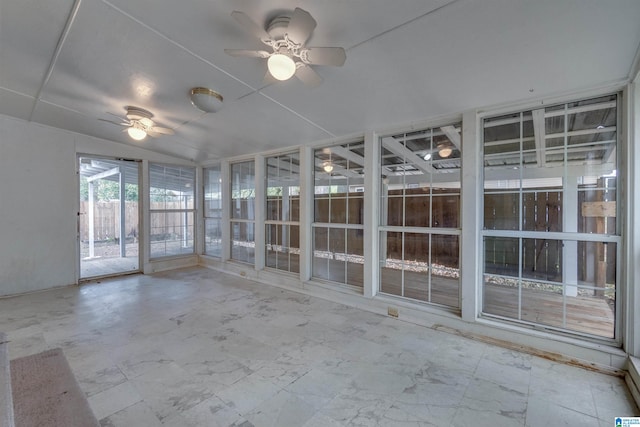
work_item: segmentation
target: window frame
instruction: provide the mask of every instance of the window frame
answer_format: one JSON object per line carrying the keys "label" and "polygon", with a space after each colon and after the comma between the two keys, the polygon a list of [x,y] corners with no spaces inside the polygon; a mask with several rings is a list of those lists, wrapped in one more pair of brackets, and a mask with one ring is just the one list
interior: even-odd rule
{"label": "window frame", "polygon": [[[458,241],[458,261],[462,251],[462,140],[462,121],[458,119],[445,124],[428,126],[416,129],[397,130],[392,133],[378,135],[378,148],[380,152],[380,162],[381,177],[379,181],[379,196],[378,201],[380,213],[378,226],[379,252],[377,259],[378,277],[377,292],[383,295],[405,299],[412,302],[428,304],[437,307],[458,312],[462,310],[462,293],[461,264],[457,268],[458,294],[456,306],[433,301],[433,293],[432,272],[434,268],[432,260],[434,239],[440,236],[455,236]],[[426,300],[408,296],[405,287],[405,263],[406,239],[407,235],[420,235],[428,240],[427,266]],[[384,292],[384,270],[387,262],[386,245],[388,233],[396,233],[400,235],[401,242],[400,277],[400,294]],[[458,200],[457,227],[439,227],[434,224],[434,198],[456,195]],[[449,163],[453,165],[459,161],[455,191],[444,193],[434,193],[434,176],[447,174],[443,172],[439,173],[440,168],[435,166]],[[407,199],[417,199],[417,197],[428,199],[428,224],[423,226],[407,225]],[[400,170],[393,171],[395,177],[401,177],[401,182],[394,185],[401,185],[402,195],[391,196],[384,190],[390,183],[390,170],[385,163],[385,157],[401,157],[402,163]],[[450,132],[455,130],[461,138],[457,142],[452,141],[453,136],[446,138],[453,151],[450,155],[439,156],[439,150],[444,139],[435,140],[434,136],[444,136],[444,127]],[[401,200],[402,216],[401,224],[389,224],[388,212],[390,201],[394,199]],[[416,147],[415,151],[407,146],[407,142],[419,139],[428,139],[428,147]],[[428,188],[428,194],[421,196],[408,195],[406,191],[414,188]],[[426,182],[418,183],[424,186],[413,187],[412,183],[407,182],[407,177],[422,176]],[[406,164],[425,164],[406,171]],[[416,160],[406,158],[410,156],[421,157]],[[435,128],[442,129],[434,133]],[[447,168],[456,169],[454,165]],[[390,154],[383,154],[386,150]]]}
{"label": "window frame", "polygon": [[[230,204],[228,208],[229,214],[229,251],[230,260],[246,264],[255,265],[256,251],[256,200],[258,196],[256,185],[256,158],[249,158],[251,159],[240,160],[229,164],[229,198]],[[247,206],[249,210],[246,218],[234,217],[234,190],[234,167],[242,164],[250,164],[253,175],[252,177],[253,187],[249,189],[239,187],[237,190],[242,191],[249,190],[253,191],[253,197],[246,199],[251,202]],[[246,235],[253,238],[244,241],[246,247],[253,248],[248,250],[246,259],[234,257],[234,227],[246,227]],[[236,200],[242,200],[241,197]],[[239,244],[236,246],[244,246]]]}
{"label": "window frame", "polygon": [[[190,256],[196,253],[197,232],[196,221],[196,202],[195,198],[196,178],[196,167],[162,163],[150,162],[148,170],[149,188],[148,201],[149,199],[148,220],[149,241],[147,245],[150,261]],[[172,168],[182,170],[190,170],[193,176],[189,184],[191,195],[186,197],[191,197],[191,208],[175,208],[167,209],[166,207],[161,209],[151,207],[152,199],[151,189],[160,187],[153,187],[152,171],[154,167],[162,167],[165,171],[162,176],[166,176],[166,168]],[[159,241],[165,242],[164,247],[165,255],[158,256],[154,256],[152,236],[153,236],[152,229],[153,218],[154,214],[183,214],[186,219],[186,225],[181,226],[191,230],[191,237],[190,251],[181,251],[177,253],[166,254],[167,243],[173,240],[164,239]],[[163,189],[163,191],[167,191],[166,184]],[[188,225],[191,221],[191,226]]]}
{"label": "window frame", "polygon": [[[623,311],[624,279],[622,268],[624,261],[624,239],[621,232],[625,215],[621,208],[625,173],[621,157],[623,142],[623,93],[619,91],[598,93],[579,97],[564,97],[533,105],[525,105],[482,112],[477,115],[479,154],[478,160],[480,179],[478,184],[480,209],[479,221],[480,233],[479,246],[477,250],[479,265],[477,303],[478,317],[547,331],[552,334],[608,345],[620,346],[622,342],[622,331],[625,313]],[[485,121],[509,115],[520,114],[520,139],[527,139],[523,136],[522,125],[526,114],[541,110],[545,113],[542,117],[562,115],[558,111],[564,111],[563,151],[564,155],[560,187],[548,191],[556,191],[564,195],[567,190],[566,179],[568,175],[567,155],[569,146],[568,138],[574,136],[576,131],[567,129],[567,115],[591,110],[589,105],[569,107],[569,105],[615,96],[615,101],[602,101],[603,105],[608,102],[615,104],[616,112],[614,141],[598,141],[593,144],[613,143],[616,155],[614,168],[617,172],[615,193],[616,217],[616,231],[605,234],[563,230],[557,231],[545,231],[525,230],[523,223],[523,207],[524,195],[538,192],[523,185],[524,180],[536,178],[525,177],[522,171],[528,168],[528,164],[524,162],[524,152],[531,153],[536,150],[523,150],[521,141],[518,166],[519,176],[515,180],[520,182],[519,186],[508,191],[487,191],[487,169],[485,162]],[[615,243],[615,292],[613,338],[548,324],[523,320],[519,313],[518,318],[507,317],[485,312],[485,301],[486,255],[483,244],[487,238],[507,238],[518,239],[518,276],[504,276],[511,279],[516,278],[519,282],[526,281],[546,283],[547,281],[523,277],[523,241],[527,239],[565,242],[586,243]],[[517,229],[486,229],[485,196],[489,194],[508,194],[517,194],[519,210],[516,220]],[[593,286],[567,283],[562,279],[558,282],[549,283],[563,288],[574,287],[581,289],[597,289]],[[586,166],[580,171],[585,175],[591,173]],[[546,110],[561,107],[565,108],[552,111],[548,116]],[[578,188],[577,194],[587,190]],[[521,301],[519,301],[518,314],[521,309]],[[566,304],[566,297],[563,290],[564,304]],[[568,220],[578,222],[576,217]],[[557,147],[553,147],[553,151],[560,151]],[[562,314],[566,317],[566,306]],[[548,147],[545,142],[545,153]],[[605,177],[598,172],[600,178]],[[535,139],[535,135],[528,139]]]}

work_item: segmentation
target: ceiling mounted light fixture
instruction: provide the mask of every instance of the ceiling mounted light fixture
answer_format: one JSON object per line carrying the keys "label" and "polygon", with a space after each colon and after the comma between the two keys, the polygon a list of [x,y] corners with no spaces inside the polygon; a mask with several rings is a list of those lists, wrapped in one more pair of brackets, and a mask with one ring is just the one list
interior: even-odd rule
{"label": "ceiling mounted light fixture", "polygon": [[131,127],[127,128],[127,132],[129,136],[133,139],[137,141],[140,141],[145,139],[147,135],[146,131],[140,128],[131,126],[133,127]]}
{"label": "ceiling mounted light fixture", "polygon": [[431,152],[427,152],[423,157],[425,161],[431,160],[432,156]]}
{"label": "ceiling mounted light fixture", "polygon": [[449,157],[452,153],[452,151],[453,151],[451,147],[446,145],[441,145],[439,146],[438,147],[438,154],[441,158],[445,158]]}
{"label": "ceiling mounted light fixture", "polygon": [[232,56],[266,59],[268,71],[265,77],[264,84],[273,84],[274,80],[283,81],[290,79],[294,75],[305,84],[311,87],[317,87],[322,81],[322,77],[311,67],[316,65],[329,66],[342,66],[346,59],[346,54],[344,49],[340,47],[306,47],[307,43],[315,29],[317,24],[309,12],[296,7],[293,12],[275,16],[264,25],[253,21],[248,15],[240,11],[233,11],[231,15],[248,33],[257,38],[269,48],[265,50],[235,49],[225,49],[226,53]]}
{"label": "ceiling mounted light fixture", "polygon": [[276,79],[281,81],[285,81],[291,78],[295,73],[296,69],[296,65],[294,60],[289,56],[281,53],[277,53],[269,57],[267,63],[268,69],[271,75]]}
{"label": "ceiling mounted light fixture", "polygon": [[330,173],[333,171],[334,167],[331,161],[325,161],[323,164],[323,169],[326,173]]}
{"label": "ceiling mounted light fixture", "polygon": [[127,112],[125,117],[120,117],[118,114],[108,113],[120,119],[117,122],[112,120],[100,119],[99,120],[121,126],[124,126],[123,132],[127,132],[130,137],[136,141],[144,140],[147,136],[154,137],[158,137],[164,135],[173,135],[174,133],[173,129],[159,126],[151,119],[154,115],[150,112],[142,108],[131,106],[126,106],[125,109]]}
{"label": "ceiling mounted light fixture", "polygon": [[190,97],[191,103],[200,110],[207,113],[213,113],[219,111],[222,106],[223,100],[223,96],[217,92],[207,88],[201,87],[197,87],[190,90]]}

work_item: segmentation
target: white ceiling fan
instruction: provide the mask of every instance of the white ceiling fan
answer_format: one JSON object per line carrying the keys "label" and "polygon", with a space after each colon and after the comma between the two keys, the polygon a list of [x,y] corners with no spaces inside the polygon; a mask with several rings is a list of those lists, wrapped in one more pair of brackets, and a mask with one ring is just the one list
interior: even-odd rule
{"label": "white ceiling fan", "polygon": [[270,47],[272,51],[261,50],[225,49],[226,53],[233,56],[266,58],[268,71],[265,77],[265,82],[273,82],[273,79],[282,81],[287,80],[294,75],[305,84],[314,87],[321,83],[322,79],[310,65],[318,65],[343,66],[347,55],[342,47],[306,47],[306,43],[317,25],[315,19],[305,10],[296,8],[291,16],[277,16],[268,23],[265,29],[258,25],[244,13],[239,11],[233,11],[231,16],[250,33],[259,38],[261,42]]}
{"label": "white ceiling fan", "polygon": [[158,137],[162,135],[172,135],[175,133],[172,129],[155,125],[155,122],[150,118],[154,117],[152,113],[142,108],[131,106],[125,106],[126,114],[124,118],[112,113],[108,113],[120,118],[121,122],[117,122],[100,118],[100,120],[126,127],[122,132],[126,131],[132,139],[139,141],[145,139],[147,135],[153,137]]}

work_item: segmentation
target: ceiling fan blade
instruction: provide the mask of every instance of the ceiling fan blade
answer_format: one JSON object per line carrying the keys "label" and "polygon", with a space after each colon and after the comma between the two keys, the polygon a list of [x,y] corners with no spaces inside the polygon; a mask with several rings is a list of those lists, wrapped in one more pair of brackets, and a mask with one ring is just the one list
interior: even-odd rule
{"label": "ceiling fan blade", "polygon": [[266,51],[257,50],[235,49],[224,49],[225,53],[232,56],[241,57],[247,57],[268,58],[271,54]]}
{"label": "ceiling fan blade", "polygon": [[102,119],[98,119],[98,120],[121,126],[130,126],[130,123],[121,121],[122,122],[111,121],[113,120]]}
{"label": "ceiling fan blade", "polygon": [[306,85],[312,87],[317,87],[322,83],[322,79],[310,66],[306,65],[301,65],[296,71],[295,76]]}
{"label": "ceiling fan blade", "polygon": [[270,85],[279,82],[271,73],[267,70],[264,77],[263,82],[264,85]]}
{"label": "ceiling fan blade", "polygon": [[157,126],[153,126],[147,130],[147,133],[151,135],[151,134],[166,135],[172,135],[175,133],[173,129],[162,127]]}
{"label": "ceiling fan blade", "polygon": [[258,38],[263,42],[270,40],[271,38],[264,28],[263,28],[257,24],[250,18],[244,13],[240,11],[232,11],[231,15],[244,29]]}
{"label": "ceiling fan blade", "polygon": [[346,54],[344,49],[340,47],[311,47],[302,50],[301,55],[304,61],[310,63],[310,64],[321,65],[342,66],[346,59]]}
{"label": "ceiling fan blade", "polygon": [[286,30],[288,38],[293,42],[302,46],[305,44],[311,35],[317,24],[314,18],[306,11],[296,7]]}

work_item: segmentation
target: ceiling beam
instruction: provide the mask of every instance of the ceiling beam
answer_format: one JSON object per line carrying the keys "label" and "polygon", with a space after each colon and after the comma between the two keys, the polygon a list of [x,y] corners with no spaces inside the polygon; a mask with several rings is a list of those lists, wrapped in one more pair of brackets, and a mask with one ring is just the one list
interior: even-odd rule
{"label": "ceiling beam", "polygon": [[88,182],[92,182],[101,179],[107,178],[109,177],[120,173],[120,167],[114,167],[114,168],[107,170],[91,176],[86,178]]}
{"label": "ceiling beam", "polygon": [[448,125],[450,126],[445,126],[440,128],[444,134],[448,137],[451,142],[453,143],[457,150],[461,151],[461,139],[459,131],[454,126]]}
{"label": "ceiling beam", "polygon": [[408,149],[403,145],[391,137],[386,137],[382,139],[382,141],[384,147],[398,156],[404,158],[406,162],[410,163],[423,172],[430,174],[436,172],[429,163],[419,156],[419,155]]}
{"label": "ceiling beam", "polygon": [[360,166],[365,166],[365,161],[364,157],[352,152],[352,151],[340,146],[334,147],[329,147],[330,152],[335,154],[351,162],[355,163]]}

